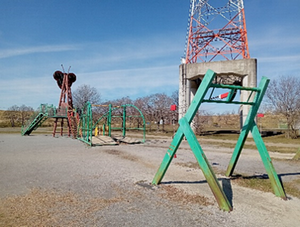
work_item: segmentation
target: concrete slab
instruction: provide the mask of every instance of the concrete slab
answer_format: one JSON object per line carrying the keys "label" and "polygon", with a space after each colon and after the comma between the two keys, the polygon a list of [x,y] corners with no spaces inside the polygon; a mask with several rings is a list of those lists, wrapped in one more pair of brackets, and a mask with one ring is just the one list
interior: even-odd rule
{"label": "concrete slab", "polygon": [[92,139],[92,144],[97,146],[106,145],[117,145],[118,143],[112,138],[108,136],[98,135],[100,136],[93,136]]}

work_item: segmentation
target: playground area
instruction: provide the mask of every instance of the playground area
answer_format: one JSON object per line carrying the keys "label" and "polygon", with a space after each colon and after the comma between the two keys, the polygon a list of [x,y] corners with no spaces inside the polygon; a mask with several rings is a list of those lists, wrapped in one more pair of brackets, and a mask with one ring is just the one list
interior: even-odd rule
{"label": "playground area", "polygon": [[[179,121],[179,126],[160,165],[151,183],[151,186],[158,186],[162,181],[173,159],[177,157],[176,153],[185,137],[218,204],[219,208],[224,211],[233,211],[233,205],[229,195],[226,194],[226,188],[221,186],[216,176],[216,172],[208,160],[193,130],[193,120],[201,104],[207,102],[242,105],[250,107],[245,119],[226,171],[224,176],[232,177],[247,138],[250,131],[269,179],[274,194],[284,200],[287,200],[287,196],[284,190],[281,179],[279,178],[255,121],[256,116],[270,80],[264,76],[257,87],[245,87],[238,85],[215,83],[221,75],[217,74],[211,70],[207,70],[195,95],[191,104],[184,115]],[[57,71],[53,74],[61,90],[59,108],[43,104],[40,107],[40,111],[34,115],[22,129],[21,135],[30,135],[32,131],[36,129],[48,118],[54,118],[54,127],[52,136],[55,138],[58,121],[61,121],[60,135],[63,136],[64,121],[67,121],[68,131],[68,135],[85,143],[90,146],[103,145],[114,145],[122,143],[131,144],[146,143],[146,125],[145,119],[142,113],[136,106],[129,104],[113,107],[111,104],[107,105],[97,105],[86,102],[82,108],[77,110],[73,108],[72,100],[71,85],[76,79],[75,74]],[[126,139],[126,129],[143,130],[143,138],[141,141],[130,139]],[[243,100],[236,100],[235,97],[238,91],[247,93],[247,99]],[[215,89],[225,90],[227,95],[214,96]],[[112,130],[121,130],[122,134],[120,138],[112,135]],[[109,107],[105,111],[92,110],[93,107]],[[132,127],[132,118],[137,118],[138,127]],[[135,112],[128,115],[127,107],[133,108]],[[113,111],[122,109],[119,115],[112,115]],[[118,122],[113,122],[113,118],[122,119]],[[130,126],[128,126],[127,119],[130,118]],[[112,127],[113,123],[119,127]],[[217,99],[211,97],[217,97]]]}
{"label": "playground area", "polygon": [[[68,107],[62,108],[56,108],[55,106],[46,104],[41,104],[38,112],[37,112],[28,120],[26,124],[22,126],[21,133],[23,135],[29,135],[43,124],[48,119],[54,119],[54,127],[52,135],[55,137],[57,133],[57,123],[59,118],[61,120],[60,133],[59,133],[62,137],[67,130],[67,135],[79,140],[91,146],[116,145],[123,142],[124,143],[132,144],[145,142],[146,136],[146,126],[145,119],[141,111],[135,106],[131,104],[125,104],[120,106],[104,105],[97,105],[87,102],[83,109],[79,110],[80,114],[75,110],[68,111]],[[126,137],[126,131],[140,131],[141,139],[133,139]],[[64,120],[67,123],[67,127],[64,126]],[[93,106],[98,108],[96,109],[92,110]]]}
{"label": "playground area", "polygon": [[[263,77],[258,87],[245,87],[238,85],[213,83],[220,76],[209,69],[204,76],[192,102],[183,117],[179,119],[179,125],[174,135],[166,137],[160,136],[156,139],[146,139],[146,122],[142,112],[135,105],[127,104],[117,106],[92,104],[88,102],[80,109],[73,109],[71,87],[76,78],[75,74],[55,72],[54,76],[61,90],[60,100],[58,108],[51,105],[41,104],[39,112],[35,114],[22,129],[22,139],[2,134],[3,151],[1,151],[4,169],[2,178],[6,182],[1,190],[2,204],[0,208],[0,220],[4,226],[11,225],[11,221],[17,218],[20,222],[15,226],[24,225],[43,226],[52,225],[117,226],[125,222],[128,226],[153,225],[171,226],[198,225],[213,226],[226,223],[231,226],[261,225],[280,226],[284,225],[295,226],[295,220],[299,221],[297,214],[300,210],[299,198],[289,196],[284,189],[284,182],[299,192],[299,176],[300,172],[298,162],[293,162],[290,154],[269,154],[255,121],[256,116],[269,82],[269,78]],[[211,144],[207,145],[198,140],[193,131],[192,122],[201,104],[207,102],[242,105],[250,107],[233,150]],[[49,118],[54,119],[53,135],[29,135]],[[256,182],[256,189],[259,184],[268,185],[266,192],[258,191],[238,184],[245,179],[261,180]],[[255,153],[251,150],[245,149],[244,145],[250,132],[257,149]],[[243,101],[235,99],[236,93],[244,90],[248,96]],[[225,90],[227,95],[222,98],[213,94],[218,89]],[[277,172],[271,158],[275,158],[277,165]],[[163,213],[172,220],[159,216]],[[60,121],[60,133],[56,132]],[[132,131],[128,140],[128,129]],[[21,209],[17,213],[15,206]],[[138,132],[143,132],[137,137]]]}
{"label": "playground area", "polygon": [[[55,138],[48,134],[36,134],[26,137],[15,134],[0,134],[0,164],[1,168],[0,175],[1,179],[0,190],[0,226],[181,226],[298,226],[299,222],[300,200],[288,194],[288,201],[274,195],[272,191],[266,192],[245,187],[239,185],[236,174],[260,178],[269,185],[265,169],[258,154],[257,150],[244,149],[235,171],[235,175],[231,178],[227,178],[224,174],[232,153],[232,149],[215,146],[210,142],[205,143],[200,141],[208,159],[233,208],[233,212],[225,212],[219,209],[215,198],[202,172],[199,168],[195,158],[187,142],[183,141],[164,178],[159,186],[152,186],[151,182],[171,141],[171,137],[164,137],[147,139],[145,143],[132,145],[128,144],[121,144],[117,146],[88,146],[79,141],[64,136]],[[280,154],[269,152],[277,172],[286,187],[290,183],[299,184],[300,174],[299,163],[292,162],[289,154]]]}

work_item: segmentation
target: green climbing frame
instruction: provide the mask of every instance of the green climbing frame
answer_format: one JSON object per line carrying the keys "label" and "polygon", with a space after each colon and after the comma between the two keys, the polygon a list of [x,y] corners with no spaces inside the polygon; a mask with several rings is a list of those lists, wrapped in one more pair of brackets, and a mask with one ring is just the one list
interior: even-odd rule
{"label": "green climbing frame", "polygon": [[[108,111],[104,114],[93,124],[92,107],[93,105],[87,102],[85,106],[81,112],[80,121],[78,129],[78,139],[92,146],[92,134],[95,129],[101,120],[106,119],[106,125],[108,128],[108,136],[111,136],[111,130],[122,130],[122,136],[125,137],[126,135],[126,131],[131,130],[139,130],[143,131],[143,137],[142,142],[144,143],[146,139],[146,126],[145,119],[141,111],[135,106],[131,104],[127,104],[115,107],[110,104],[108,106]],[[126,127],[126,118],[140,118],[142,121],[141,127]],[[123,117],[122,127],[112,127],[112,117]],[[127,115],[126,108],[131,107],[135,109],[139,112],[139,115]],[[121,116],[112,114],[115,110],[119,109],[121,108],[123,112]],[[105,132],[105,124],[102,131]],[[97,106],[105,106],[103,105],[94,105]]]}
{"label": "green climbing frame", "polygon": [[91,146],[92,146],[92,127],[93,123],[92,118],[92,111],[91,104],[88,102],[87,102],[81,111],[79,125],[77,129],[77,139],[86,143]]}
{"label": "green climbing frame", "polygon": [[[226,174],[227,176],[231,176],[233,172],[249,132],[251,132],[256,145],[271,182],[275,195],[285,199],[287,198],[282,186],[263,141],[255,122],[255,117],[267,88],[270,79],[263,77],[258,87],[253,88],[231,85],[213,84],[213,80],[216,74],[212,71],[208,69],[197,91],[193,100],[184,117],[179,120],[179,127],[155,176],[152,182],[155,185],[159,184],[162,180],[184,136],[185,136],[212,191],[219,205],[220,209],[227,211],[231,211],[232,207],[229,201],[219,183],[193,131],[190,126],[193,119],[201,104],[205,102],[223,103],[245,105],[250,105],[251,107],[239,137],[231,159]],[[211,100],[212,94],[215,88],[228,89],[230,90],[228,97],[224,100]],[[232,98],[238,90],[243,91],[241,90],[249,91],[249,96],[247,102],[233,101]],[[205,99],[208,93],[209,98]],[[254,97],[253,102],[250,97]],[[209,96],[209,90],[211,93]]]}

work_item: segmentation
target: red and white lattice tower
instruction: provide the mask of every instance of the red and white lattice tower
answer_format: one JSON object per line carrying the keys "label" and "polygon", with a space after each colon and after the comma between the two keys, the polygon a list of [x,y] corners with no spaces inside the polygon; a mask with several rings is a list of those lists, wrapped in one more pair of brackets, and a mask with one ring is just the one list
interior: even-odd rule
{"label": "red and white lattice tower", "polygon": [[186,41],[185,54],[185,63],[207,62],[223,60],[234,60],[239,58],[243,58],[245,59],[250,58],[248,46],[247,34],[244,9],[243,0],[190,0],[190,11],[189,22]]}

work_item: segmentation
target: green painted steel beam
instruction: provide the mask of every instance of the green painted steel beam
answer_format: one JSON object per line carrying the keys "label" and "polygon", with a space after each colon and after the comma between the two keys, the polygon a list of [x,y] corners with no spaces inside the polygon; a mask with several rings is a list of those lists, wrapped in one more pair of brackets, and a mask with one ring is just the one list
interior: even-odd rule
{"label": "green painted steel beam", "polygon": [[[198,89],[192,102],[185,115],[185,118],[188,122],[190,124],[195,115],[211,84],[214,78],[215,74],[212,70],[208,70],[205,75]],[[175,134],[170,146],[152,182],[155,185],[160,183],[164,176],[177,150],[182,140],[184,135],[181,129],[181,126],[180,126]]]}
{"label": "green painted steel beam", "polygon": [[123,123],[122,131],[122,135],[124,139],[126,135],[126,106],[123,106],[123,120],[122,125]]}
{"label": "green painted steel beam", "polygon": [[270,180],[271,184],[273,190],[275,195],[282,198],[282,199],[287,200],[287,198],[281,182],[276,172],[271,159],[258,129],[256,123],[252,128],[251,133],[252,131],[253,138],[257,147],[263,163]]}
{"label": "green painted steel beam", "polygon": [[186,137],[188,142],[203,173],[217,201],[220,208],[221,209],[225,211],[231,211],[232,207],[229,201],[221,187],[208,160],[205,155],[198,141],[189,124],[187,120],[184,117],[180,119],[180,126],[183,133]]}
{"label": "green painted steel beam", "polygon": [[157,172],[152,182],[153,185],[157,185],[157,184],[161,183],[162,180],[173,158],[182,140],[184,135],[180,127],[179,127],[169,147]]}
{"label": "green painted steel beam", "polygon": [[181,143],[185,135],[191,148],[198,162],[200,167],[203,172],[208,183],[218,203],[220,208],[226,211],[231,211],[232,207],[220,185],[209,163],[190,126],[190,122],[191,123],[213,80],[215,75],[214,71],[208,70],[185,116],[179,120],[179,127],[164,158],[152,182],[155,185],[160,184],[178,148]]}
{"label": "green painted steel beam", "polygon": [[233,172],[238,160],[246,140],[250,130],[255,123],[254,121],[258,110],[261,103],[264,95],[267,89],[267,87],[269,83],[269,79],[265,77],[263,77],[259,85],[259,90],[256,94],[253,101],[256,104],[250,107],[250,109],[239,137],[234,150],[226,172],[226,176],[231,176]]}
{"label": "green painted steel beam", "polygon": [[206,74],[201,83],[185,115],[185,116],[188,122],[191,123],[203,100],[216,74],[211,70],[207,70]]}
{"label": "green painted steel beam", "polygon": [[108,132],[108,136],[111,137],[111,129],[112,115],[112,106],[113,105],[109,104],[109,114],[107,118]]}
{"label": "green painted steel beam", "polygon": [[[233,154],[226,172],[226,176],[231,176],[239,157],[249,132],[251,131],[264,165],[271,181],[272,187],[276,196],[286,199],[286,196],[281,183],[278,177],[266,148],[260,135],[257,127],[254,121],[258,110],[269,83],[269,78],[263,77],[258,88],[252,88],[230,85],[220,85],[212,84],[215,74],[212,70],[208,70],[203,79],[190,106],[187,111],[184,117],[179,120],[179,127],[174,137],[152,182],[155,185],[159,184],[162,180],[184,136],[185,136],[211,189],[218,203],[220,208],[227,211],[231,211],[232,207],[220,185],[193,131],[190,126],[191,123],[202,102],[208,102],[238,104],[251,105],[251,107],[235,147]],[[237,90],[242,90],[251,91],[249,96],[247,102],[240,102],[232,101],[230,96],[226,101],[204,100],[210,86],[214,88],[210,95],[210,99],[215,88],[229,88],[232,96]],[[249,99],[255,93],[254,99],[251,103]]]}

